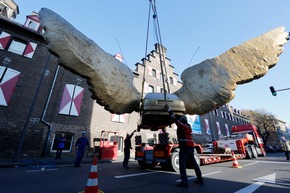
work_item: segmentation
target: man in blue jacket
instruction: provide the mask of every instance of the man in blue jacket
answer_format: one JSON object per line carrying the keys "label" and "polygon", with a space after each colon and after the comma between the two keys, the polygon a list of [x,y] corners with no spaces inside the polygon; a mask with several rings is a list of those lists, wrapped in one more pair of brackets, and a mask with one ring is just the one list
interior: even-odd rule
{"label": "man in blue jacket", "polygon": [[77,153],[77,155],[74,163],[74,167],[81,167],[80,164],[81,161],[83,157],[85,150],[85,148],[87,145],[89,149],[89,142],[87,137],[86,136],[86,131],[83,131],[82,133],[82,137],[78,138],[77,142],[76,142],[75,146]]}

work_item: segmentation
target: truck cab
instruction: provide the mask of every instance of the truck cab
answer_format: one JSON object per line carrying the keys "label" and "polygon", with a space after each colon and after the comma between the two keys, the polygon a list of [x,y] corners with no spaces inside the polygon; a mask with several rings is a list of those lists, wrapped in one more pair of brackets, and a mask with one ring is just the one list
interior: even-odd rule
{"label": "truck cab", "polygon": [[255,158],[259,156],[266,156],[266,154],[263,141],[258,129],[255,125],[249,124],[244,125],[233,126],[232,129],[232,135],[216,141],[213,143],[215,151],[219,151],[225,148],[230,148],[233,152],[246,155],[245,156],[245,157],[250,159]]}

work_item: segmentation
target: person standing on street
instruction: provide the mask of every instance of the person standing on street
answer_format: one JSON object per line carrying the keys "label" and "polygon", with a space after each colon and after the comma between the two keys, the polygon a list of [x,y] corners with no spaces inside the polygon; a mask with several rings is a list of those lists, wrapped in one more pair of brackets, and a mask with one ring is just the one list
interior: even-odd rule
{"label": "person standing on street", "polygon": [[83,157],[85,151],[86,145],[89,149],[89,142],[87,137],[86,136],[86,131],[83,131],[82,133],[82,137],[78,138],[77,142],[76,142],[75,146],[77,153],[77,155],[74,163],[74,167],[81,167],[80,164],[81,161]]}
{"label": "person standing on street", "polygon": [[290,155],[289,157],[290,151],[290,142],[287,140],[286,140],[284,136],[281,137],[281,141],[280,144],[281,142],[282,151],[284,151],[285,155],[287,160],[290,160]]}
{"label": "person standing on street", "polygon": [[63,150],[64,149],[66,140],[65,135],[63,132],[61,135],[57,140],[57,149],[55,157],[55,159],[61,159],[61,155]]}
{"label": "person standing on street", "polygon": [[183,187],[188,187],[188,180],[186,170],[186,164],[187,160],[193,161],[192,162],[197,178],[194,182],[194,183],[199,184],[204,184],[201,171],[199,166],[196,161],[194,157],[194,143],[192,135],[192,130],[190,125],[188,124],[187,117],[183,115],[178,118],[171,110],[168,106],[165,106],[165,108],[168,112],[172,120],[177,126],[177,135],[179,146],[180,151],[179,152],[179,166],[181,182],[176,186]]}
{"label": "person standing on street", "polygon": [[129,168],[128,165],[129,160],[130,156],[130,151],[132,148],[131,143],[131,139],[133,135],[136,131],[135,129],[131,134],[127,134],[125,139],[124,142],[124,154],[123,167],[128,168]]}

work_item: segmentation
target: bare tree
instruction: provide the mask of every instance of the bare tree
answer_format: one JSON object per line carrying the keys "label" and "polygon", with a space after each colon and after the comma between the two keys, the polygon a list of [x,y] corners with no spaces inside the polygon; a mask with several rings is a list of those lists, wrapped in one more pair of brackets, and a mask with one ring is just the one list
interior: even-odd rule
{"label": "bare tree", "polygon": [[275,115],[272,114],[267,112],[265,109],[260,109],[256,110],[243,110],[242,113],[248,116],[249,116],[251,123],[257,126],[261,133],[263,140],[264,144],[267,144],[268,139],[272,131],[275,131],[275,122],[276,120]]}

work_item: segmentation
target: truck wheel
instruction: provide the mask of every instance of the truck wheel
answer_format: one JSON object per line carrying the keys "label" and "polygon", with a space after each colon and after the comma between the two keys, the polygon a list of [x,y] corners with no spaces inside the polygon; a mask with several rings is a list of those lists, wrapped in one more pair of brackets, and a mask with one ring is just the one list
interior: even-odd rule
{"label": "truck wheel", "polygon": [[250,147],[247,147],[246,150],[246,158],[251,159],[253,159],[252,151],[251,151]]}
{"label": "truck wheel", "polygon": [[252,152],[253,158],[257,158],[258,156],[257,150],[256,150],[255,146],[251,146],[251,150]]}
{"label": "truck wheel", "polygon": [[142,161],[138,160],[138,163],[141,168],[146,168],[146,164]]}
{"label": "truck wheel", "polygon": [[177,152],[172,152],[170,156],[170,169],[176,172],[180,171],[179,170],[179,153]]}

